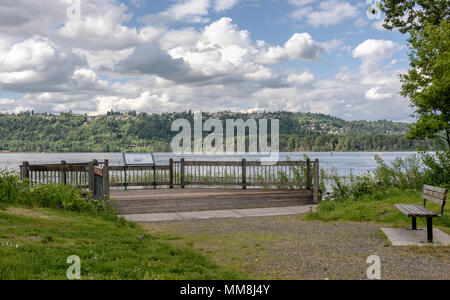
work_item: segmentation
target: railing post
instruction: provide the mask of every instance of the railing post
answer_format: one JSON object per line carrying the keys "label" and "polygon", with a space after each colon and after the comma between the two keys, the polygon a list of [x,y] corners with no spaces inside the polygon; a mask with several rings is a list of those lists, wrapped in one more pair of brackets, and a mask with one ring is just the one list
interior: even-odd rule
{"label": "railing post", "polygon": [[92,192],[94,192],[95,181],[94,168],[94,161],[90,161],[88,167],[88,174],[89,186],[89,190]]}
{"label": "railing post", "polygon": [[[30,179],[30,172],[29,174],[30,170],[29,163],[28,161],[24,161],[22,167],[22,172],[21,177],[22,175],[22,179]],[[31,180],[30,183],[31,185]]]}
{"label": "railing post", "polygon": [[62,182],[65,186],[67,183],[67,174],[66,163],[67,165],[66,161],[62,160],[61,163],[61,169],[62,167],[61,176]]}
{"label": "railing post", "polygon": [[306,188],[309,190],[311,190],[311,184],[312,186],[311,179],[311,162],[310,158],[307,158],[306,163]]}
{"label": "railing post", "polygon": [[173,161],[172,157],[169,161],[169,178],[170,176],[169,180],[170,184],[169,185],[172,190],[174,186],[174,170]]}
{"label": "railing post", "polygon": [[180,161],[180,180],[181,188],[185,188],[185,161],[183,157]]}
{"label": "railing post", "polygon": [[108,160],[105,160],[105,163],[103,167],[103,193],[104,191],[103,199],[104,201],[108,201],[109,199],[109,173]]}
{"label": "railing post", "polygon": [[314,162],[314,184],[313,199],[313,203],[315,204],[319,204],[320,201],[319,196],[319,161],[317,158]]}
{"label": "railing post", "polygon": [[246,168],[247,162],[246,164],[246,159],[242,159],[242,188],[245,189],[247,188],[246,173]]}

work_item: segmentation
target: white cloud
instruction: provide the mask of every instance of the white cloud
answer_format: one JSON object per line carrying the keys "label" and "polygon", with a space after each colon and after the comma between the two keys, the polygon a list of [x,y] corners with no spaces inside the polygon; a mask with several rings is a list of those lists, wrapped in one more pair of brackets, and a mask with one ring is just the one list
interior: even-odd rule
{"label": "white cloud", "polygon": [[[133,26],[134,19],[129,7],[117,0],[100,0],[84,1],[82,17],[79,21],[67,20],[66,11],[70,0],[52,0],[32,1],[18,0],[0,3],[0,92],[14,92],[24,95],[13,100],[9,94],[0,94],[0,111],[17,112],[24,110],[55,112],[71,110],[76,113],[101,114],[111,109],[124,111],[133,110],[149,112],[181,111],[190,109],[247,111],[256,109],[269,111],[286,110],[328,113],[349,119],[407,119],[411,111],[408,101],[398,95],[401,59],[396,65],[394,55],[401,47],[393,42],[381,40],[368,40],[355,47],[352,57],[362,60],[360,70],[342,68],[336,74],[332,68],[329,75],[315,71],[316,60],[326,54],[321,60],[325,66],[339,55],[348,55],[345,34],[324,42],[314,40],[309,32],[292,33],[284,44],[271,44],[271,40],[253,40],[249,31],[239,26],[229,18],[222,18],[203,26],[185,27],[184,22],[206,22],[209,12],[224,12],[238,5],[239,1],[199,0],[174,0],[167,10],[153,17],[159,17],[158,24]],[[289,0],[295,7],[299,20],[314,26],[329,26],[354,18],[354,7],[347,2],[306,0]],[[348,24],[361,23],[356,18]]]}
{"label": "white cloud", "polygon": [[160,112],[171,112],[177,109],[177,105],[173,102],[171,102],[169,96],[166,94],[159,95],[146,91],[136,98],[122,98],[114,96],[105,97],[101,96],[97,98],[98,103],[98,107],[97,112],[100,114],[104,114],[111,110],[120,111],[128,111],[132,110],[141,111],[153,111],[157,110]]}
{"label": "white cloud", "polygon": [[267,51],[261,56],[261,62],[266,63],[277,63],[285,61],[297,59],[312,60],[317,59],[324,52],[324,48],[318,43],[313,40],[310,34],[306,33],[296,33],[285,43],[284,47],[277,46],[275,47],[269,47]]}
{"label": "white cloud", "polygon": [[[310,25],[317,27],[323,26],[326,27],[338,24],[347,19],[353,18],[359,15],[357,7],[350,4],[350,3],[331,0],[333,1],[328,1],[320,2],[316,8],[312,7],[313,6],[301,7],[299,8],[291,14],[291,17],[297,20],[302,21],[306,21]],[[295,0],[290,2],[298,6],[307,4],[308,1],[295,1]]]}
{"label": "white cloud", "polygon": [[210,0],[182,0],[173,5],[165,11],[161,13],[161,14],[170,18],[174,20],[187,20],[193,22],[202,22],[206,20],[200,17],[208,15],[208,10],[210,6]]}
{"label": "white cloud", "polygon": [[75,47],[86,49],[102,50],[106,49],[117,50],[121,50],[135,46],[143,42],[149,42],[159,37],[164,32],[163,28],[151,26],[145,27],[139,30],[125,26],[123,23],[131,20],[131,15],[126,13],[127,9],[125,6],[108,6],[104,7],[99,5],[86,12],[83,11],[83,17],[79,20],[67,20],[62,28],[58,30],[60,37],[64,39],[65,44],[71,45]]}
{"label": "white cloud", "polygon": [[383,93],[377,92],[382,88],[380,87],[376,87],[369,89],[365,94],[365,98],[368,100],[380,100],[385,99],[392,98],[392,94],[390,93]]}
{"label": "white cloud", "polygon": [[399,45],[392,41],[388,40],[380,40],[368,39],[362,43],[357,46],[353,51],[353,57],[362,59],[361,70],[365,73],[370,73],[376,70],[379,63],[385,59],[390,58],[399,50],[402,48]]}
{"label": "white cloud", "polygon": [[315,79],[314,75],[309,72],[310,71],[306,71],[300,74],[290,74],[287,78],[287,82],[295,85],[302,86],[306,84],[311,83]]}
{"label": "white cloud", "polygon": [[40,37],[35,37],[18,43],[14,44],[9,51],[0,53],[0,85],[3,89],[16,90],[20,92],[29,90],[59,89],[61,85],[68,81],[78,66],[82,66],[86,64],[84,60],[67,50],[62,49],[51,42],[46,38]]}
{"label": "white cloud", "polygon": [[239,0],[215,0],[215,11],[220,12],[225,11],[230,9],[236,5],[241,1]]}

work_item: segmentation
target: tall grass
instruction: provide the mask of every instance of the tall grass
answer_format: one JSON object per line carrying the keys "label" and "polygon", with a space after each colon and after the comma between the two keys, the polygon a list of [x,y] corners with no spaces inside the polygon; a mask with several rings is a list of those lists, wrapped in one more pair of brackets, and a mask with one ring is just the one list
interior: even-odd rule
{"label": "tall grass", "polygon": [[0,205],[13,205],[33,207],[41,207],[66,210],[71,211],[92,213],[107,216],[112,214],[111,208],[105,206],[101,201],[93,199],[90,194],[81,190],[74,186],[59,184],[42,184],[34,186],[30,185],[28,180],[21,178],[17,172],[13,172],[2,170],[0,173]]}
{"label": "tall grass", "polygon": [[397,158],[389,165],[379,156],[374,156],[378,167],[372,172],[368,172],[361,175],[355,175],[351,174],[345,178],[338,176],[336,172],[329,172],[323,171],[322,177],[331,179],[331,191],[327,195],[324,200],[359,200],[363,196],[370,195],[383,190],[394,188],[402,190],[415,191],[420,191],[425,184],[447,188],[450,188],[450,150],[444,150],[432,154],[424,152],[417,154],[413,154],[405,159]]}

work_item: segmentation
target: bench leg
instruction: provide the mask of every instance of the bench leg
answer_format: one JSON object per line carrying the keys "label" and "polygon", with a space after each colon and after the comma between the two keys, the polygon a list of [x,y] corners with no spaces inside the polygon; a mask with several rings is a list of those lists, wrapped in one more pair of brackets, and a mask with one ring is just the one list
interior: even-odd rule
{"label": "bench leg", "polygon": [[417,228],[416,217],[412,217],[412,230],[417,230]]}
{"label": "bench leg", "polygon": [[432,223],[432,219],[431,217],[427,217],[427,240],[429,243],[433,243],[433,234]]}

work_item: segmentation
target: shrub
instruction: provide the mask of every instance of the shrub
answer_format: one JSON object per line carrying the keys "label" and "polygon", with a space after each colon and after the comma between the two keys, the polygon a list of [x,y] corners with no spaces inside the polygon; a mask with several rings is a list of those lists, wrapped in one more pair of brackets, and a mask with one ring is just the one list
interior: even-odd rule
{"label": "shrub", "polygon": [[372,194],[379,191],[395,188],[402,190],[420,191],[425,184],[450,188],[450,150],[439,151],[434,154],[423,152],[418,155],[414,154],[405,159],[397,158],[389,165],[385,163],[383,159],[378,155],[374,156],[377,163],[376,171],[357,176],[350,175],[348,180],[337,175],[337,172],[323,173],[320,177],[331,179],[331,183],[332,191],[328,195],[325,200],[354,200],[359,199],[363,196]]}
{"label": "shrub", "polygon": [[450,188],[450,148],[449,150],[437,151],[434,156],[425,152],[421,154],[422,158],[422,161],[424,165],[423,178],[424,183],[431,185],[440,186]]}
{"label": "shrub", "polygon": [[28,182],[22,181],[19,175],[15,172],[11,172],[4,170],[0,170],[0,202],[4,204],[18,204],[25,195],[26,190],[28,186]]}
{"label": "shrub", "polygon": [[106,216],[112,214],[111,208],[107,208],[101,201],[95,200],[87,193],[71,185],[55,184],[42,184],[31,187],[27,180],[22,180],[16,172],[0,171],[0,204],[3,206],[8,204],[19,205],[23,205],[31,207],[35,206],[81,212],[86,212],[104,215]]}

